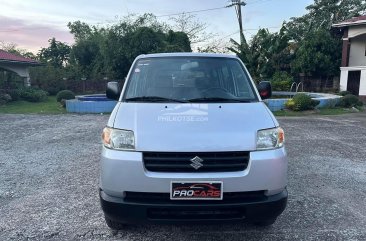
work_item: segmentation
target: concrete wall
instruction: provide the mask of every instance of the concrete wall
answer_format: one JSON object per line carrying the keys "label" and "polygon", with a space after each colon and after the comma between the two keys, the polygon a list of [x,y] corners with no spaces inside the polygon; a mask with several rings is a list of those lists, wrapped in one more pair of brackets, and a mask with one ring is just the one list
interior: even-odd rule
{"label": "concrete wall", "polygon": [[340,85],[340,91],[345,91],[347,90],[348,76],[348,68],[344,67],[341,68]]}
{"label": "concrete wall", "polygon": [[26,86],[30,86],[30,82],[29,69],[27,66],[14,64],[2,63],[0,63],[0,67],[6,70],[8,70],[13,72],[19,75],[19,76],[24,78],[24,85]]}
{"label": "concrete wall", "polygon": [[366,69],[362,70],[361,73],[360,86],[359,95],[362,96],[366,96]]}
{"label": "concrete wall", "polygon": [[362,66],[364,67],[341,67],[340,87],[340,90],[343,91],[347,90],[348,72],[349,71],[361,70],[360,85],[359,92],[359,96],[365,97],[366,95],[366,66]]}
{"label": "concrete wall", "polygon": [[366,58],[365,54],[366,48],[366,34],[363,35],[359,36],[358,36],[351,39],[351,44],[349,61],[349,65],[350,67],[355,66],[366,66]]}
{"label": "concrete wall", "polygon": [[352,37],[358,36],[362,34],[366,34],[366,26],[364,25],[360,25],[356,26],[350,26],[348,32],[348,37],[350,38],[354,38]]}

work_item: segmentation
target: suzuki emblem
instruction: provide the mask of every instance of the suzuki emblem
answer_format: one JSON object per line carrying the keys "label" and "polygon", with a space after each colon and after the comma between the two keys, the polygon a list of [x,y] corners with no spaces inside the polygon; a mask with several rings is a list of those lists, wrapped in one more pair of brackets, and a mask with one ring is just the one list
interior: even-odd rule
{"label": "suzuki emblem", "polygon": [[191,166],[197,170],[203,166],[202,162],[204,161],[204,160],[197,156],[195,157],[190,160],[192,163],[192,164],[189,165]]}

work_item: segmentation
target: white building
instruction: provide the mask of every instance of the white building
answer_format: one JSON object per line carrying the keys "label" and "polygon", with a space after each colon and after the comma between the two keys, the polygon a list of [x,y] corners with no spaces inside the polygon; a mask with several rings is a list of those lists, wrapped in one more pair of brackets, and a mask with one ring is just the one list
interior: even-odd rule
{"label": "white building", "polygon": [[39,66],[40,64],[39,62],[29,58],[27,58],[10,53],[0,49],[0,71],[4,70],[13,72],[17,74],[24,79],[24,86],[30,86],[29,66],[30,67],[35,66]]}
{"label": "white building", "polygon": [[347,90],[358,96],[366,102],[366,15],[364,16],[356,17],[337,24],[334,24],[333,27],[338,28],[342,28],[344,31],[343,41],[342,60],[341,72],[340,81],[340,90],[343,91]]}

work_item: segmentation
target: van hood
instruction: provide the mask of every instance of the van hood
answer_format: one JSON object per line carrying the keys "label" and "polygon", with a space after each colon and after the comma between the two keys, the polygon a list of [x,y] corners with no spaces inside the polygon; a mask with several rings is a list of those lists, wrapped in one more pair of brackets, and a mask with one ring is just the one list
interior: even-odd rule
{"label": "van hood", "polygon": [[135,137],[135,146],[137,151],[174,152],[206,152],[229,151],[250,151],[256,149],[256,135],[258,130],[263,129],[273,128],[278,125],[273,116],[263,102],[258,102],[254,103],[197,104],[155,103],[121,103],[116,114],[113,127],[118,129],[133,130]]}

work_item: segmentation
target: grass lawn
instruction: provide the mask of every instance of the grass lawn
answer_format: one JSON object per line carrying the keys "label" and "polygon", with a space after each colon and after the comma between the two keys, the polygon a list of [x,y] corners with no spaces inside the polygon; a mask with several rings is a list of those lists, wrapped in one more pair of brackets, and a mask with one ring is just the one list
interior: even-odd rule
{"label": "grass lawn", "polygon": [[66,113],[66,109],[61,106],[56,100],[56,96],[48,96],[48,97],[47,101],[43,102],[35,103],[24,101],[16,101],[8,103],[4,106],[0,106],[0,114],[4,113],[13,114],[61,114]]}
{"label": "grass lawn", "polygon": [[[67,113],[65,108],[62,108],[60,104],[56,100],[56,96],[48,96],[47,101],[43,102],[35,103],[24,101],[19,101],[11,102],[3,106],[0,106],[0,114],[6,113],[11,114],[62,114]],[[323,109],[308,111],[298,112],[285,110],[277,111],[273,112],[275,116],[297,116],[320,115],[337,115],[342,114],[353,113],[355,112],[349,109],[339,108],[332,109]]]}
{"label": "grass lawn", "polygon": [[334,108],[330,109],[321,109],[308,111],[298,112],[286,110],[277,111],[273,112],[275,116],[299,116],[318,115],[338,115],[343,114],[354,113],[354,111],[350,109],[340,108]]}

